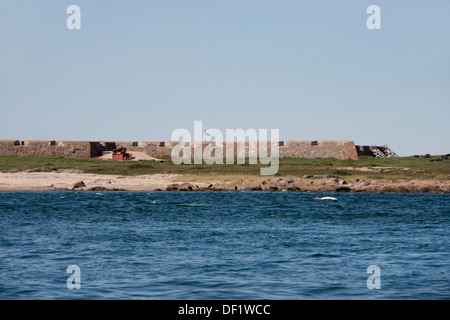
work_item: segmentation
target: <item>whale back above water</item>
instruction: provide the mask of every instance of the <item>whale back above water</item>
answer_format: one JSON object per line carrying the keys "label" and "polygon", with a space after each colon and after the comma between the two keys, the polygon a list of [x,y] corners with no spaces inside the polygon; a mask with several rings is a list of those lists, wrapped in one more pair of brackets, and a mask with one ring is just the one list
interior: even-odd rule
{"label": "whale back above water", "polygon": [[332,200],[336,201],[339,199],[332,197],[324,197],[320,198],[316,198],[316,199],[321,200]]}

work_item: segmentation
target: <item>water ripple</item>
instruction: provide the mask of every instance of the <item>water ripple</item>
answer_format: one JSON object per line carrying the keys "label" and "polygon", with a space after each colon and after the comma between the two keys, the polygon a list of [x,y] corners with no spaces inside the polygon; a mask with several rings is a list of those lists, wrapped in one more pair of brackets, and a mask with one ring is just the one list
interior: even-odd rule
{"label": "water ripple", "polygon": [[[0,299],[449,299],[450,267],[449,194],[339,194],[338,201],[318,201],[312,193],[240,193],[138,192],[105,192],[101,195],[90,192],[0,192]],[[81,290],[67,290],[67,266],[76,264],[81,268]],[[381,270],[381,290],[369,290],[366,285],[369,265],[378,265]],[[332,193],[320,196],[337,197]]]}

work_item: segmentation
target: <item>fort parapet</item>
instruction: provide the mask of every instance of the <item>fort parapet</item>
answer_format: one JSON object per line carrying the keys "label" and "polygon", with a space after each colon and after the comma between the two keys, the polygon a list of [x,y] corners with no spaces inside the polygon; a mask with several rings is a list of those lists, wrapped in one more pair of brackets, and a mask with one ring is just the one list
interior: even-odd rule
{"label": "fort parapet", "polygon": [[[117,148],[126,147],[129,152],[138,151],[159,159],[170,159],[173,148],[180,143],[177,141],[171,141],[166,144],[164,141],[150,141],[146,142],[126,141],[65,141],[43,140],[28,140],[24,141],[14,140],[0,140],[0,156],[30,156],[53,157],[61,157],[87,159],[94,158],[102,155],[103,151],[111,151]],[[358,150],[353,141],[316,141],[287,141],[286,144],[282,141],[276,142],[278,144],[280,157],[304,158],[315,158],[358,159]],[[225,157],[233,156],[242,157],[255,156],[259,154],[259,148],[264,147],[267,151],[267,156],[271,156],[271,142],[245,141],[247,142],[219,142],[203,141],[185,145],[191,148],[193,154],[200,149],[202,153],[207,147],[212,148],[211,154],[214,156],[214,151],[221,151]],[[238,154],[238,150],[244,150],[245,154]]]}
{"label": "fort parapet", "polygon": [[0,140],[0,156],[29,156],[52,157],[84,158],[91,158],[96,156],[95,147],[92,142],[82,141],[58,141],[58,142],[51,140],[40,141],[32,140],[21,141],[15,140]]}
{"label": "fort parapet", "polygon": [[358,154],[355,145],[353,141],[287,141],[286,146],[280,147],[280,157],[305,158],[326,158],[347,159],[358,160]]}

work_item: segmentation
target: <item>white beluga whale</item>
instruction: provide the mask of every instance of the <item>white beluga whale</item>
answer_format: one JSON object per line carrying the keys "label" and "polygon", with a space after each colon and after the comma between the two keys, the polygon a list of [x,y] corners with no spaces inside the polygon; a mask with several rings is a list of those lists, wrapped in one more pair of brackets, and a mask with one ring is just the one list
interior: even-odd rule
{"label": "white beluga whale", "polygon": [[326,197],[319,198],[315,198],[315,199],[322,200],[332,200],[337,201],[338,199],[334,197],[330,197],[326,196]]}

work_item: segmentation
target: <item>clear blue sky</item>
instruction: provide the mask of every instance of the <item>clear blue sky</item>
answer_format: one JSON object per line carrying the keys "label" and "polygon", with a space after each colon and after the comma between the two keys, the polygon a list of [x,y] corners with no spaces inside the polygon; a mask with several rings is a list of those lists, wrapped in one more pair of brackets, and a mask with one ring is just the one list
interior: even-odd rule
{"label": "clear blue sky", "polygon": [[[179,128],[193,129],[193,120],[202,120],[205,128],[244,128],[279,128],[281,140],[353,140],[358,144],[387,144],[400,155],[450,153],[450,0],[408,1],[299,1],[234,0],[146,1],[87,1],[1,0],[0,8],[0,139],[105,140],[168,141],[173,130]],[[381,7],[381,30],[368,30],[366,8],[373,3]],[[81,7],[81,30],[68,30],[66,9],[71,3]]]}

